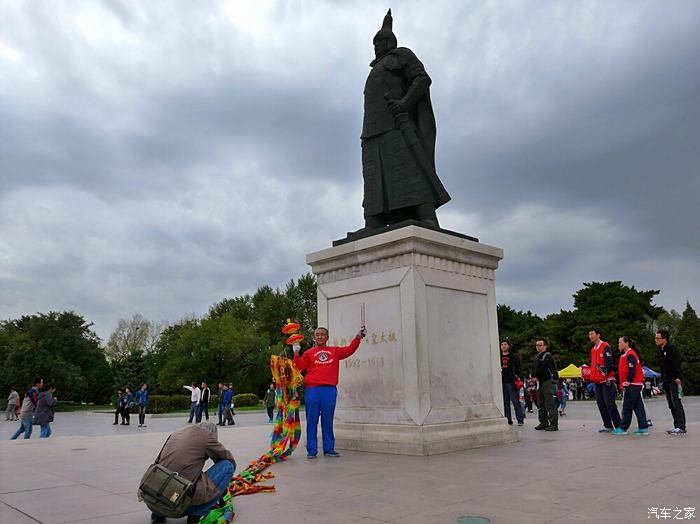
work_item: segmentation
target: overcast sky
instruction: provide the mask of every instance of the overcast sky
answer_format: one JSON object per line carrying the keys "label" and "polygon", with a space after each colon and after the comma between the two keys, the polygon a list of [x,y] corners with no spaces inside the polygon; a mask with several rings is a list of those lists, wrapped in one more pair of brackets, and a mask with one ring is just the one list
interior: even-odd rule
{"label": "overcast sky", "polygon": [[670,309],[700,304],[700,1],[509,1],[282,2],[98,1],[43,2],[1,1],[0,7],[0,319],[69,308],[91,320],[105,340],[120,319],[139,312],[152,320],[176,321],[189,313],[202,314],[216,301],[256,290],[261,285],[281,286],[308,271],[304,257],[363,225],[360,144],[364,85],[373,55],[372,38],[390,6],[399,43],[415,51],[433,80],[431,95],[438,126],[437,171],[453,200],[437,211],[442,226],[506,250],[497,275],[497,301],[543,315],[572,307],[572,294],[588,281],[620,280],[639,289],[660,289],[656,303]]}

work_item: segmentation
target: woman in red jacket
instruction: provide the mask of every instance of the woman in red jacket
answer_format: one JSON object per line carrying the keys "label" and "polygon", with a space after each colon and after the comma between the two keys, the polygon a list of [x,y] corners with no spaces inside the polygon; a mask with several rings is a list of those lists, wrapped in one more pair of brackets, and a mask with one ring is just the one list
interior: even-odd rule
{"label": "woman in red jacket", "polygon": [[618,346],[621,353],[618,366],[618,373],[620,385],[623,390],[623,401],[621,421],[619,427],[612,432],[613,435],[626,435],[631,423],[633,410],[637,418],[639,427],[634,433],[638,435],[649,435],[647,418],[641,395],[644,380],[641,359],[632,340],[625,336],[619,339]]}

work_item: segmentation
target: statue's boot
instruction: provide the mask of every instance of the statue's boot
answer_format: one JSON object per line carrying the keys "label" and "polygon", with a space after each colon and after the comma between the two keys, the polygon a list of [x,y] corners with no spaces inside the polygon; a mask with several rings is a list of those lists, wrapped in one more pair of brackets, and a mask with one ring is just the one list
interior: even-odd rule
{"label": "statue's boot", "polygon": [[433,203],[426,203],[418,206],[417,211],[418,219],[423,222],[432,226],[439,228],[439,225],[434,205]]}
{"label": "statue's boot", "polygon": [[383,227],[386,225],[386,221],[382,219],[378,216],[365,216],[365,225],[364,230],[374,229]]}
{"label": "statue's boot", "polygon": [[362,228],[352,232],[348,232],[348,237],[355,235],[364,233],[373,230],[382,228],[386,226],[386,221],[381,218],[377,216],[365,216],[365,226]]}

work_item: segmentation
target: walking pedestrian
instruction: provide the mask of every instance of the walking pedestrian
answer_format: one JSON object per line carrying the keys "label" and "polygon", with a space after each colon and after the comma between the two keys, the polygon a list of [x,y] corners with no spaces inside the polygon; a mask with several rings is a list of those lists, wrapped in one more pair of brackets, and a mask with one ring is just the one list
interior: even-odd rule
{"label": "walking pedestrian", "polygon": [[275,387],[274,383],[271,383],[265,395],[264,400],[266,406],[268,417],[268,423],[272,423],[273,421],[274,408],[276,403],[276,398]]}
{"label": "walking pedestrian", "polygon": [[145,422],[145,417],[148,404],[149,391],[148,390],[148,383],[143,383],[138,391],[137,390],[136,396],[139,412],[139,427],[146,427]]}
{"label": "walking pedestrian", "polygon": [[557,388],[557,398],[559,402],[559,406],[558,407],[560,416],[566,416],[565,410],[568,399],[569,393],[569,388],[567,383],[565,379],[560,379]]}
{"label": "walking pedestrian", "polygon": [[233,418],[232,412],[233,390],[229,384],[224,383],[223,400],[223,418],[221,426],[230,425],[235,425],[235,422]]}
{"label": "walking pedestrian", "polygon": [[6,420],[14,421],[18,419],[16,412],[17,402],[19,398],[19,394],[15,388],[11,387],[9,395],[7,401],[6,416]]}
{"label": "walking pedestrian", "polygon": [[621,353],[618,365],[618,374],[621,387],[623,391],[623,401],[621,421],[618,427],[612,431],[612,435],[626,435],[631,423],[633,410],[637,418],[639,428],[635,431],[636,435],[649,435],[647,416],[642,402],[643,374],[641,359],[634,343],[630,338],[624,336],[618,339],[618,347]]}
{"label": "walking pedestrian", "polygon": [[20,434],[24,433],[24,438],[28,440],[31,436],[33,420],[40,390],[43,386],[43,379],[40,377],[35,377],[32,383],[32,387],[25,393],[20,414],[20,426],[11,438],[12,440],[17,439]]}
{"label": "walking pedestrian", "polygon": [[40,438],[47,438],[51,436],[52,432],[50,424],[54,419],[54,415],[55,407],[57,403],[57,399],[54,395],[57,387],[53,384],[48,384],[45,389],[39,395],[34,417],[34,425],[40,425]]}
{"label": "walking pedestrian", "polygon": [[224,395],[225,389],[223,383],[219,382],[218,385],[218,425],[220,426],[224,425]]}
{"label": "walking pedestrian", "polygon": [[119,424],[119,417],[121,417],[121,422],[123,425],[125,421],[124,416],[124,410],[123,406],[124,404],[125,398],[123,390],[118,389],[116,393],[116,409],[114,415],[114,421],[113,425]]}
{"label": "walking pedestrian", "polygon": [[537,386],[536,382],[529,381],[527,382],[526,399],[525,397],[527,408],[527,413],[533,413],[533,404],[536,408],[537,394]]}

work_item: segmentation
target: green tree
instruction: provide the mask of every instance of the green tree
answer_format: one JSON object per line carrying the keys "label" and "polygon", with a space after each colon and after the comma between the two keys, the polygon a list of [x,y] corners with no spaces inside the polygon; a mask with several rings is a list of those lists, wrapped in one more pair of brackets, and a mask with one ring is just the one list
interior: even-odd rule
{"label": "green tree", "polygon": [[261,335],[266,336],[269,344],[274,344],[281,338],[281,329],[284,325],[287,318],[291,317],[292,309],[291,304],[287,296],[278,290],[274,290],[269,286],[263,286],[256,291],[252,298],[254,308],[256,325],[256,331]]}
{"label": "green tree", "polygon": [[100,340],[86,320],[72,311],[23,316],[19,319],[0,322],[0,387],[7,389],[13,385],[23,388],[31,382],[33,376],[39,375],[58,385],[60,399],[67,400],[93,402],[105,402],[109,397],[112,380],[111,373],[100,345]]}
{"label": "green tree", "polygon": [[590,329],[597,327],[602,330],[604,339],[616,350],[618,337],[628,336],[637,342],[645,362],[650,365],[655,365],[658,361],[652,337],[649,332],[649,327],[658,316],[663,312],[663,308],[652,304],[653,298],[660,292],[656,290],[640,291],[619,281],[600,283],[596,282],[584,283],[584,287],[574,294],[574,309],[550,315],[545,318],[545,334],[551,339],[551,343],[563,358],[557,359],[561,367],[573,361],[577,365],[590,362],[590,343],[587,335]]}
{"label": "green tree", "polygon": [[682,316],[675,338],[670,338],[681,354],[682,358],[683,389],[685,394],[695,395],[700,393],[700,321],[695,311],[688,302]]}
{"label": "green tree", "polygon": [[650,326],[650,330],[654,333],[656,329],[666,329],[669,333],[670,336],[673,340],[678,332],[679,323],[680,324],[683,316],[675,310],[673,308],[670,312],[664,311],[658,316],[654,323]]}
{"label": "green tree", "polygon": [[519,353],[523,363],[524,370],[528,372],[535,353],[534,346],[536,337],[542,336],[542,329],[543,319],[529,311],[526,312],[518,311],[506,305],[501,304],[497,306],[497,313],[499,332],[499,340],[508,339],[513,349]]}
{"label": "green tree", "polygon": [[[160,392],[171,394],[183,394],[182,386],[194,382],[206,381],[211,384],[218,382],[232,382],[237,392],[246,392],[255,391],[259,383],[269,380],[268,362],[269,356],[267,338],[255,333],[251,325],[230,315],[225,315],[218,318],[210,318],[199,321],[191,320],[182,325],[169,328],[164,334],[159,345],[163,349],[155,354],[161,356],[162,351],[168,353],[158,374],[158,384]],[[262,352],[266,358],[258,358]]]}
{"label": "green tree", "polygon": [[312,339],[314,329],[317,327],[317,286],[315,278],[310,272],[300,277],[295,283],[293,280],[288,283],[285,292],[291,308],[290,318],[301,325],[301,333],[305,335],[308,341]]}
{"label": "green tree", "polygon": [[135,350],[145,351],[147,345],[151,323],[139,313],[135,313],[130,319],[119,319],[116,327],[110,336],[105,348],[105,354],[109,362],[126,360]]}
{"label": "green tree", "polygon": [[542,336],[548,341],[549,349],[554,355],[559,369],[562,369],[572,363],[578,366],[589,362],[589,354],[585,350],[582,352],[573,341],[572,334],[578,332],[581,326],[581,322],[580,317],[577,311],[560,310],[559,313],[549,315],[544,319],[542,329]]}
{"label": "green tree", "polygon": [[158,377],[152,383],[153,388],[165,394],[183,393],[182,385],[204,380],[211,384],[221,381],[233,383],[236,392],[261,392],[266,389],[270,379],[269,363],[270,355],[284,351],[282,329],[288,317],[301,323],[304,334],[310,336],[316,323],[316,283],[313,275],[305,274],[296,281],[292,280],[288,283],[284,292],[264,285],[252,295],[227,298],[211,306],[206,317],[185,319],[165,329],[153,349],[145,355],[148,374]]}
{"label": "green tree", "polygon": [[248,321],[253,321],[255,313],[251,296],[247,294],[241,297],[227,298],[220,302],[213,305],[209,310],[208,317],[214,319],[220,318],[228,314],[232,315],[239,320]]}
{"label": "green tree", "polygon": [[127,355],[127,357],[117,362],[112,362],[111,364],[114,380],[115,389],[119,388],[130,387],[133,392],[139,388],[141,384],[149,381],[149,375],[144,351],[140,349],[136,349]]}

